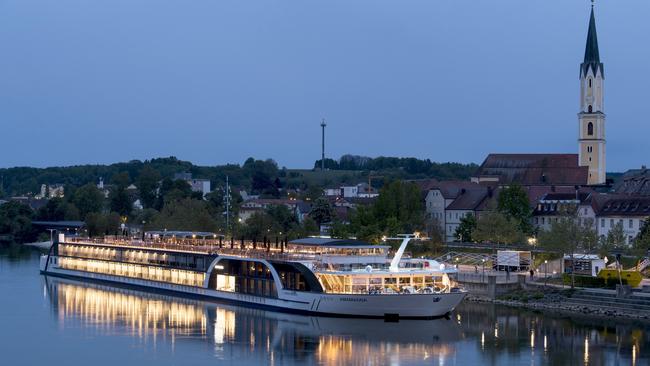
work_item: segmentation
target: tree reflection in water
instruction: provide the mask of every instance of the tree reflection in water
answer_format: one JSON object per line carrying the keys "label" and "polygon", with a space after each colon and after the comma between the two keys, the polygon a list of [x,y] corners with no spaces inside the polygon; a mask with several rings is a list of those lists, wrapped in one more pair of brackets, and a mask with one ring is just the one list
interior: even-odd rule
{"label": "tree reflection in water", "polygon": [[347,319],[296,315],[243,307],[209,303],[150,293],[52,278],[46,278],[47,295],[61,327],[83,326],[103,335],[127,335],[149,342],[200,342],[211,345],[215,354],[205,356],[248,364],[264,363],[370,364],[400,363],[473,364],[499,365],[513,363],[560,365],[565,364],[648,364],[649,356],[646,344],[650,344],[647,327],[631,323],[551,316],[515,309],[465,302],[451,318],[426,321],[406,320],[395,323],[386,323],[380,320]]}

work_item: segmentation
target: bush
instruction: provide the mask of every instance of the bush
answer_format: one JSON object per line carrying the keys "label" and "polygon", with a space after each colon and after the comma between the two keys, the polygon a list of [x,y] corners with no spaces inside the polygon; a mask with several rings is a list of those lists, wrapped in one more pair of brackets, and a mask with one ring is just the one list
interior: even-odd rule
{"label": "bush", "polygon": [[[605,288],[614,289],[618,283],[618,278],[610,278],[608,279],[600,277],[582,276],[575,275],[575,286],[579,287],[600,288]],[[564,273],[562,276],[563,284],[566,285],[571,285],[571,274]],[[622,282],[625,286],[627,284],[627,280],[622,278]]]}
{"label": "bush", "polygon": [[534,293],[533,293],[531,297],[536,300],[540,300],[540,299],[544,298],[544,294],[540,292],[536,292]]}

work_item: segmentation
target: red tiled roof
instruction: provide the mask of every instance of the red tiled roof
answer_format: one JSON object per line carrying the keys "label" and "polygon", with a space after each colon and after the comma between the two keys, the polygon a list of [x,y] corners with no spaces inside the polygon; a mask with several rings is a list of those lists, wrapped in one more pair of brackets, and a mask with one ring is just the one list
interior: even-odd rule
{"label": "red tiled roof", "polygon": [[605,216],[609,215],[618,216],[650,216],[650,196],[640,195],[603,194],[594,194],[591,199],[592,207],[597,216]]}
{"label": "red tiled roof", "polygon": [[474,176],[479,177],[499,177],[499,184],[509,184],[515,182],[525,185],[587,185],[588,167],[578,166],[578,154],[489,154]]}
{"label": "red tiled roof", "polygon": [[445,210],[475,210],[482,202],[488,198],[489,188],[481,186],[478,186],[468,190],[462,188],[457,197]]}
{"label": "red tiled roof", "polygon": [[462,189],[469,190],[474,189],[478,189],[483,186],[476,183],[473,183],[469,181],[453,180],[448,181],[441,181],[431,187],[430,190],[438,189],[441,193],[445,199],[454,199],[458,196]]}

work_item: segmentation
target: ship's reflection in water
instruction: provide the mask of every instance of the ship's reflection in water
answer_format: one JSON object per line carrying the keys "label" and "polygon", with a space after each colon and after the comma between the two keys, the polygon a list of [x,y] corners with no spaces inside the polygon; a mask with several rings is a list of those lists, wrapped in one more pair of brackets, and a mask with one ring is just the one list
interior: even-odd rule
{"label": "ship's reflection in water", "polygon": [[247,364],[265,363],[276,364],[296,363],[325,364],[407,364],[423,363],[442,365],[484,364],[581,364],[647,364],[650,360],[646,344],[650,344],[648,327],[638,324],[597,322],[548,316],[514,309],[497,308],[483,304],[464,303],[450,319],[427,320],[405,320],[395,323],[386,323],[380,320],[315,317],[272,312],[256,309],[195,301],[182,298],[47,277],[45,283],[47,296],[62,328],[77,327],[90,328],[99,335],[131,336],[146,344],[170,344],[175,353],[184,352],[175,345],[193,341],[208,346],[203,355],[192,355],[194,359],[214,359]]}

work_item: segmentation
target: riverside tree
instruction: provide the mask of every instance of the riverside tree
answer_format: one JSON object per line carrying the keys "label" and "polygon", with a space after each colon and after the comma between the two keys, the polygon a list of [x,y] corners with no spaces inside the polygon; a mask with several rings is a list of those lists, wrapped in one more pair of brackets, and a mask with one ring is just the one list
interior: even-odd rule
{"label": "riverside tree", "polygon": [[625,235],[622,222],[619,221],[609,230],[606,236],[601,238],[599,242],[599,249],[602,254],[607,254],[613,251],[617,251],[621,249],[625,246]]}
{"label": "riverside tree", "polygon": [[315,201],[309,214],[309,215],[319,226],[324,223],[331,221],[334,214],[333,210],[328,200],[324,197],[320,197]]}
{"label": "riverside tree", "polygon": [[206,202],[189,198],[185,198],[180,200],[176,200],[166,203],[164,207],[159,214],[155,216],[150,227],[161,230],[166,229],[193,231],[216,232],[219,226],[217,221],[213,218],[208,209]]}
{"label": "riverside tree", "polygon": [[112,178],[112,183],[115,185],[110,194],[110,205],[111,211],[116,212],[122,216],[128,216],[132,209],[132,203],[128,194],[127,189],[130,181],[130,177],[128,172],[122,172],[117,174]]}
{"label": "riverside tree", "polygon": [[634,240],[633,247],[636,253],[641,256],[645,255],[647,256],[650,249],[650,216],[644,220],[644,221],[639,232]]}
{"label": "riverside tree", "polygon": [[402,233],[412,233],[416,231],[422,231],[424,228],[424,206],[418,186],[413,183],[400,181],[394,181],[383,187],[380,191],[379,196],[372,207],[372,214],[382,230],[386,231],[388,229]]}
{"label": "riverside tree", "polygon": [[94,184],[90,183],[75,190],[75,191],[70,201],[76,206],[79,211],[80,220],[85,220],[86,216],[91,213],[96,213],[101,212],[104,206],[104,201],[105,199],[103,194]]}
{"label": "riverside tree", "polygon": [[568,253],[571,259],[571,288],[575,286],[574,254],[580,250],[588,250],[594,246],[597,241],[597,234],[592,227],[592,223],[587,220],[579,220],[576,208],[568,207],[562,209],[557,220],[552,221],[550,229],[543,231],[539,234],[538,241],[539,245],[544,249],[562,254]]}
{"label": "riverside tree", "polygon": [[145,165],[140,172],[136,182],[139,191],[140,199],[144,208],[152,208],[156,203],[158,185],[161,178],[160,174],[149,165]]}
{"label": "riverside tree", "polygon": [[31,224],[33,213],[30,207],[14,201],[11,201],[4,204],[0,205],[0,235],[11,235],[16,242],[27,242],[34,239],[35,237]]}
{"label": "riverside tree", "polygon": [[530,222],[532,211],[530,207],[528,195],[522,186],[518,184],[514,184],[501,190],[498,198],[497,209],[509,219],[516,221],[520,231],[525,234],[529,234],[533,231]]}
{"label": "riverside tree", "polygon": [[516,221],[507,217],[502,213],[495,211],[487,211],[480,215],[477,221],[475,230],[472,231],[472,238],[478,242],[487,242],[503,244],[512,244],[522,237]]}
{"label": "riverside tree", "polygon": [[477,226],[477,222],[476,217],[472,214],[467,214],[461,218],[460,223],[455,232],[456,239],[462,242],[473,242],[473,233]]}

